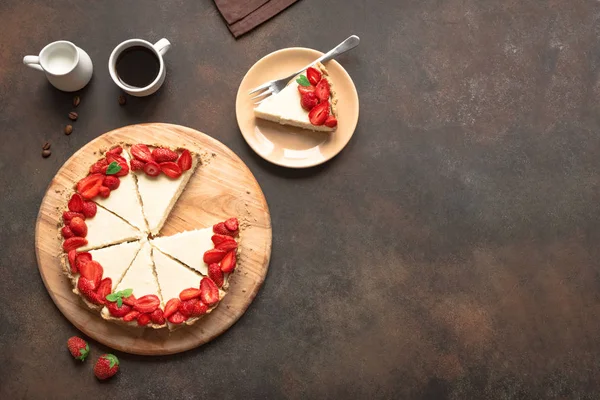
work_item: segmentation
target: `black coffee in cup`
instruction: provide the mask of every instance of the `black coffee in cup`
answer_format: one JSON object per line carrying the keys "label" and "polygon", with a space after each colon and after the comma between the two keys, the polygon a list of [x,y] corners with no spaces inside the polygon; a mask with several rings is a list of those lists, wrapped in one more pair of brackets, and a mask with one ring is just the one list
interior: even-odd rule
{"label": "black coffee in cup", "polygon": [[155,80],[159,73],[160,69],[160,61],[156,54],[151,50],[143,46],[133,46],[124,50],[118,57],[116,63],[116,71],[120,80],[127,85],[140,88],[148,86]]}

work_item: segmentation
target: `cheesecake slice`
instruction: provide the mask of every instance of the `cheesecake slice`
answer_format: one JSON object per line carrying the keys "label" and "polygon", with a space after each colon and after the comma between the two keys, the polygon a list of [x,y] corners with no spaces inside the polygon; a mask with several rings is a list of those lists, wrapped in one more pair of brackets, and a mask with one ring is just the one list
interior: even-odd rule
{"label": "cheesecake slice", "polygon": [[203,275],[208,277],[208,266],[203,260],[203,255],[205,251],[215,248],[211,238],[214,234],[211,226],[207,228],[190,231],[187,231],[164,237],[158,237],[150,240],[153,246],[162,252],[179,261]]}
{"label": "cheesecake slice", "polygon": [[[301,105],[302,96],[299,90],[300,83],[297,80],[308,82],[307,77],[307,71],[305,71],[297,77],[292,80],[285,88],[278,93],[266,98],[254,109],[254,114],[258,118],[278,123],[284,125],[288,125],[314,131],[332,132],[336,130],[337,122],[337,98],[332,86],[327,69],[321,63],[317,63],[312,68],[320,72],[321,78],[329,84],[329,113],[336,121],[334,126],[325,125],[325,121],[318,125],[313,124],[309,116],[310,112]],[[307,86],[305,87],[313,91],[319,84]]]}
{"label": "cheesecake slice", "polygon": [[111,246],[96,250],[92,250],[89,252],[93,260],[101,264],[104,272],[103,277],[111,277],[112,285],[111,291],[114,291],[127,270],[130,266],[140,250],[142,242],[138,241],[135,241]]}
{"label": "cheesecake slice", "polygon": [[77,250],[84,251],[101,248],[107,246],[130,241],[138,240],[144,235],[139,230],[128,223],[124,220],[98,205],[95,217],[84,220],[87,226],[86,245]]}

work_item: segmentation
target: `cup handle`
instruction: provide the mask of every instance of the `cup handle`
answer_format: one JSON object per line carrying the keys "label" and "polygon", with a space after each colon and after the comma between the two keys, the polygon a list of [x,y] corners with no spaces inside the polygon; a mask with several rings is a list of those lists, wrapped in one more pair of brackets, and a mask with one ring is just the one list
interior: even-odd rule
{"label": "cup handle", "polygon": [[25,56],[23,59],[23,63],[31,68],[43,71],[43,69],[39,64],[39,57],[37,56]]}
{"label": "cup handle", "polygon": [[157,52],[162,55],[166,54],[169,49],[170,49],[171,45],[171,44],[166,38],[162,38],[157,42],[153,45]]}

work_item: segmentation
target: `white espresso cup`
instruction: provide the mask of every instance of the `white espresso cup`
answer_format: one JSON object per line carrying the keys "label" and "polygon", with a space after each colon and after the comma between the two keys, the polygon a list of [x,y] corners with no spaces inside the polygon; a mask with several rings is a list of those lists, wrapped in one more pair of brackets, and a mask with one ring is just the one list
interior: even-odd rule
{"label": "white espresso cup", "polygon": [[[163,38],[154,44],[142,39],[133,39],[127,40],[119,44],[112,52],[109,58],[108,66],[110,75],[117,86],[130,95],[138,97],[142,97],[150,95],[156,92],[162,85],[165,79],[166,73],[165,63],[163,57],[169,49],[171,45],[167,39]],[[150,83],[143,87],[137,87],[125,82],[119,75],[117,71],[117,63],[122,53],[130,48],[140,46],[145,47],[156,56],[159,66],[158,72],[155,79]],[[143,64],[140,68],[144,68]]]}

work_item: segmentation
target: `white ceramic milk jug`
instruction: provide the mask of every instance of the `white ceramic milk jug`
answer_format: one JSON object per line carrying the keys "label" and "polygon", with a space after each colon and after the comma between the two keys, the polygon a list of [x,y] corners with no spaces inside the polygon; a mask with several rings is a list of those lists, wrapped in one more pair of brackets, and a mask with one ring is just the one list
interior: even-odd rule
{"label": "white ceramic milk jug", "polygon": [[69,92],[77,91],[85,87],[92,77],[93,69],[92,61],[87,53],[70,42],[66,41],[56,41],[45,46],[41,51],[38,56],[24,56],[23,63],[32,68],[45,72],[47,79],[53,86],[62,91]]}

